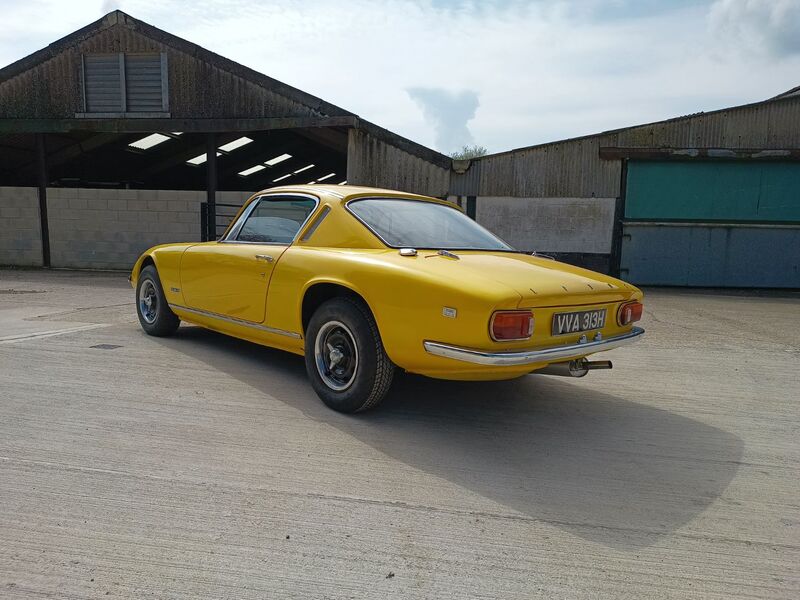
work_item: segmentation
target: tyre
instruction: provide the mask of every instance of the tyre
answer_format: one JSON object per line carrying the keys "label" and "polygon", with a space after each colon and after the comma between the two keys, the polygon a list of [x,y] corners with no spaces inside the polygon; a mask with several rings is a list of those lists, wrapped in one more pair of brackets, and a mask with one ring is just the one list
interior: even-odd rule
{"label": "tyre", "polygon": [[160,337],[172,335],[179,328],[180,320],[171,310],[164,295],[158,274],[154,266],[150,265],[141,270],[138,280],[136,291],[136,299],[137,315],[142,328],[147,334]]}
{"label": "tyre", "polygon": [[313,315],[306,332],[305,364],[312,386],[318,395],[327,406],[340,412],[353,413],[373,408],[381,402],[389,391],[394,375],[395,367],[385,352],[376,323],[368,307],[362,301],[348,297],[339,297],[324,302]]}

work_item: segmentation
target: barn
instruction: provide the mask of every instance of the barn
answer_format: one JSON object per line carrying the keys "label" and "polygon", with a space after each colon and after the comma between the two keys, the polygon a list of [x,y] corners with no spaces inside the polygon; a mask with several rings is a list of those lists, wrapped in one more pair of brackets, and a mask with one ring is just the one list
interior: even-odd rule
{"label": "barn", "polygon": [[0,71],[0,265],[62,268],[127,269],[144,249],[159,242],[213,240],[252,191],[280,184],[319,182],[351,183],[398,189],[449,199],[520,250],[540,252],[646,285],[800,288],[800,87],[761,102],[458,161],[393,133],[346,110],[234,62],[117,10]]}
{"label": "barn", "polygon": [[213,239],[252,191],[280,184],[351,181],[445,196],[451,161],[446,156],[387,131],[347,111],[213,53],[116,10],[101,19],[0,70],[0,264],[64,268],[127,269],[145,248],[164,241]]}
{"label": "barn", "polygon": [[455,165],[448,192],[462,199],[475,218],[519,248],[543,250],[565,261],[586,265],[643,285],[800,288],[800,87],[783,94],[760,102],[514,150]]}

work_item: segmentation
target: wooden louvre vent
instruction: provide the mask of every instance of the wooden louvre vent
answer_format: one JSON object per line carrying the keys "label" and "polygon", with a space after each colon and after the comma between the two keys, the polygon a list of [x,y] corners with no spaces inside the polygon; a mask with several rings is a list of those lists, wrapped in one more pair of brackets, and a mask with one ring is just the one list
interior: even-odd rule
{"label": "wooden louvre vent", "polygon": [[89,54],[83,56],[82,65],[84,101],[84,114],[95,116],[100,114],[130,116],[138,116],[143,114],[163,116],[168,110],[168,98],[166,56],[164,53],[141,54]]}

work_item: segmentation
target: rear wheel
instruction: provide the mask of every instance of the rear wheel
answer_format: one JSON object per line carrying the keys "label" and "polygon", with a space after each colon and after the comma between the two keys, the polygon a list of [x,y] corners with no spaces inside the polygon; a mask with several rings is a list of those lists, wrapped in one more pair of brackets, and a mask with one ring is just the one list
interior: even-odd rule
{"label": "rear wheel", "polygon": [[180,320],[171,310],[164,295],[158,274],[154,266],[150,265],[141,270],[137,283],[136,298],[137,315],[141,326],[147,334],[160,337],[172,335],[179,328]]}
{"label": "rear wheel", "polygon": [[347,297],[338,297],[330,300],[321,305],[313,315],[306,332],[305,363],[313,388],[326,405],[335,410],[347,413],[359,412],[377,406],[389,391],[396,368],[386,354],[374,319],[368,308],[362,301]]}

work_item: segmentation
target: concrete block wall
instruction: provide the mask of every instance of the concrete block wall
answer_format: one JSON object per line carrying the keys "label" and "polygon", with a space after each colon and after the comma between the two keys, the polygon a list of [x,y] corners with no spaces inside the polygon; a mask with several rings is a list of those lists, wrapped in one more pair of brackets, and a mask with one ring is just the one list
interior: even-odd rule
{"label": "concrete block wall", "polygon": [[[536,251],[550,255],[561,261],[598,271],[608,273],[612,271],[612,253],[616,199],[591,197],[537,197],[477,196],[475,200],[475,217],[477,222],[496,234],[515,248],[527,252]],[[466,208],[466,196],[449,196],[449,200],[456,203],[460,197],[462,208]]]}
{"label": "concrete block wall", "polygon": [[[203,191],[112,190],[74,188],[48,188],[48,210],[52,267],[129,270],[138,256],[149,247],[162,243],[200,241],[199,205],[207,198]],[[543,198],[477,197],[476,220],[519,250],[553,253],[566,260],[577,255],[576,261],[604,271],[603,263],[592,264],[593,256],[609,258],[612,246],[615,198]],[[36,188],[0,188],[0,264],[27,266],[41,265],[41,243],[38,212],[38,197]],[[246,192],[218,192],[217,201],[222,204],[241,204],[251,195]]]}
{"label": "concrete block wall", "polygon": [[39,212],[38,192],[37,188],[17,187],[0,187],[0,265],[31,266],[42,266],[42,251]]}
{"label": "concrete block wall", "polygon": [[612,248],[615,202],[615,198],[527,198],[505,197],[478,197],[476,201],[476,221],[499,236],[519,250],[561,253],[609,254]]}
{"label": "concrete block wall", "polygon": [[[203,191],[117,190],[77,188],[48,188],[48,218],[52,267],[91,269],[130,269],[140,254],[149,247],[163,243],[200,241],[200,204],[207,199]],[[10,193],[14,198],[31,197],[35,212],[33,220],[36,230],[32,232],[27,221],[15,221],[2,234],[0,248],[4,248],[7,235],[18,246],[32,247],[38,254],[38,262],[21,262],[21,255],[9,256],[9,260],[0,260],[0,264],[26,265],[41,265],[41,239],[38,235],[38,196],[35,188],[0,188],[0,194]],[[245,192],[217,192],[218,203],[242,204],[251,194]]]}

